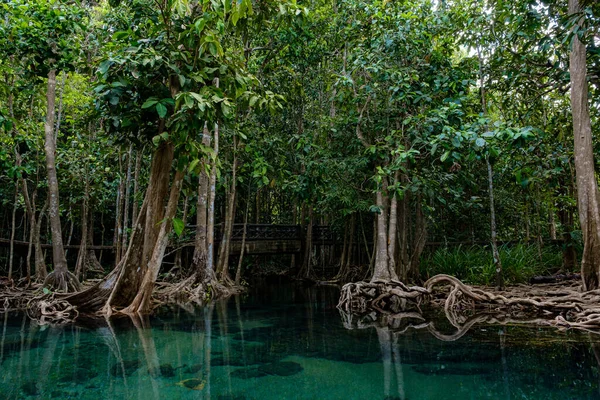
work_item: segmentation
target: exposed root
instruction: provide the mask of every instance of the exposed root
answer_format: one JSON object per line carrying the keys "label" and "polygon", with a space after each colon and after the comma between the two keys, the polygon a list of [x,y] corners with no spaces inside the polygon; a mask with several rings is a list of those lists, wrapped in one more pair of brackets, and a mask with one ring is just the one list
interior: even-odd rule
{"label": "exposed root", "polygon": [[58,291],[65,293],[70,293],[79,292],[81,289],[81,285],[79,281],[75,275],[69,271],[61,272],[55,270],[48,274],[44,281],[43,286]]}
{"label": "exposed root", "polygon": [[211,279],[201,280],[197,274],[193,275],[178,283],[161,283],[159,287],[155,290],[155,297],[165,303],[184,303],[189,302],[203,304],[209,301],[217,299],[224,298],[243,291],[243,287],[232,285],[225,285],[215,279]]}
{"label": "exposed root", "polygon": [[342,289],[338,308],[348,314],[366,315],[374,311],[382,315],[401,315],[407,312],[420,312],[422,304],[432,305],[443,309],[450,322],[458,329],[464,328],[467,315],[475,313],[500,314],[505,319],[520,321],[533,321],[537,324],[553,325],[559,327],[600,331],[600,290],[581,292],[578,287],[536,286],[535,288],[520,286],[504,291],[494,292],[466,285],[458,279],[447,275],[436,275],[428,280],[423,286],[408,286],[401,282],[393,280],[388,282],[360,282],[347,284]]}
{"label": "exposed root", "polygon": [[61,324],[73,322],[79,314],[76,308],[67,301],[55,298],[53,293],[33,298],[28,302],[26,307],[27,315],[32,319],[37,321],[40,325],[55,324]]}

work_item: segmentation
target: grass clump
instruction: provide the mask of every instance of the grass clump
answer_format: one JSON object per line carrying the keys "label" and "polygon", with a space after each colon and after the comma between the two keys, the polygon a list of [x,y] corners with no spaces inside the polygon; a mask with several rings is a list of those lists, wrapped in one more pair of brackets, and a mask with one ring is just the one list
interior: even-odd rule
{"label": "grass clump", "polygon": [[[468,247],[458,246],[451,248],[441,248],[436,250],[431,254],[423,258],[421,262],[421,270],[422,276],[432,276],[438,274],[445,274],[454,276],[469,284],[482,285],[493,285],[495,281],[495,271],[491,249],[487,246],[472,246]],[[562,253],[560,248],[549,246],[538,249],[537,245],[525,244],[505,245],[499,248],[500,257],[503,269],[503,273],[506,284],[526,283],[534,276],[554,274],[560,270],[562,265]]]}

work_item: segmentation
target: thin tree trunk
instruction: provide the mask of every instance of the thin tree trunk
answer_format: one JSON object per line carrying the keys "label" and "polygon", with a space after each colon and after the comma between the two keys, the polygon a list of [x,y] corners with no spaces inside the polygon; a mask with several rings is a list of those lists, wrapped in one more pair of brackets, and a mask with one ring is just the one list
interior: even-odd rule
{"label": "thin tree trunk", "polygon": [[390,271],[396,271],[396,263],[395,259],[396,247],[397,225],[397,194],[396,194],[399,177],[399,171],[396,171],[394,175],[393,190],[391,194],[391,198],[389,215],[388,234],[388,262]]}
{"label": "thin tree trunk", "polygon": [[306,278],[310,277],[312,268],[311,269],[312,263],[311,257],[312,253],[312,249],[313,223],[313,208],[310,204],[308,214],[309,222],[307,228],[305,249],[302,269],[301,270],[301,276]]}
{"label": "thin tree trunk", "polygon": [[[201,170],[199,177],[196,223],[195,243],[192,264],[192,271],[203,275],[207,259],[207,205],[209,194],[209,176],[205,173],[207,160],[203,158]],[[202,145],[209,148],[211,139],[207,123],[205,122],[203,130]],[[201,276],[202,280],[206,279],[206,276]]]}
{"label": "thin tree trunk", "polygon": [[549,223],[550,239],[552,240],[556,240],[557,238],[557,231],[556,226],[555,213],[554,211],[551,207],[549,210]]}
{"label": "thin tree trunk", "polygon": [[127,248],[128,238],[129,212],[129,205],[131,193],[131,186],[132,164],[133,147],[134,146],[130,145],[128,156],[128,161],[126,178],[125,185],[125,190],[123,218],[123,230],[122,235],[121,254],[120,258],[124,257],[125,252]]}
{"label": "thin tree trunk", "polygon": [[420,258],[424,249],[427,238],[427,232],[426,219],[423,211],[421,194],[418,194],[416,201],[415,224],[415,232],[413,238],[412,249],[412,253],[409,260],[407,275],[407,279],[415,281],[419,279],[420,271],[419,273]]}
{"label": "thin tree trunk", "polygon": [[488,183],[490,207],[491,240],[492,250],[494,263],[496,270],[496,286],[501,289],[504,287],[504,281],[502,271],[502,267],[497,244],[497,234],[495,210],[494,200],[493,177],[492,165],[489,160],[489,156],[486,156],[486,160],[488,175]]}
{"label": "thin tree trunk", "polygon": [[244,218],[243,234],[242,239],[240,254],[236,271],[235,278],[235,286],[239,286],[241,279],[241,269],[243,261],[245,250],[246,239],[247,233],[247,228],[249,211],[250,199],[249,195],[250,193],[250,185],[248,185],[248,196],[246,200],[246,208]]}
{"label": "thin tree trunk", "polygon": [[344,224],[344,235],[343,242],[342,251],[340,259],[340,266],[339,271],[337,275],[337,277],[341,278],[344,271],[345,266],[346,254],[348,243],[348,222],[347,218]]}
{"label": "thin tree trunk", "polygon": [[[48,179],[49,203],[49,218],[51,229],[54,272],[45,279],[45,284],[49,283],[55,288],[66,292],[72,290],[78,290],[80,285],[76,278],[68,271],[66,258],[63,245],[59,203],[59,191],[55,161],[56,146],[53,129],[54,125],[55,100],[56,94],[56,70],[52,69],[48,74],[47,101],[47,112],[45,126],[45,147],[46,163]],[[48,279],[52,276],[51,280]]]}
{"label": "thin tree trunk", "polygon": [[229,254],[232,229],[235,216],[236,185],[237,175],[237,156],[236,151],[237,143],[234,137],[234,156],[232,168],[232,181],[225,216],[225,220],[222,239],[220,245],[219,264],[217,269],[219,280],[229,283],[231,280],[229,276]]}
{"label": "thin tree trunk", "polygon": [[[214,274],[214,236],[215,214],[216,183],[217,161],[219,153],[219,127],[218,123],[215,123],[214,131],[213,150],[213,159],[211,163],[211,171],[209,185],[209,198],[207,214],[207,226],[208,230],[207,237],[207,259],[205,271],[205,276],[213,278]],[[219,87],[219,79],[215,78],[215,86]]]}
{"label": "thin tree trunk", "polygon": [[350,266],[352,264],[352,260],[353,250],[355,246],[356,226],[356,213],[353,213],[350,222],[349,232],[348,243],[346,250],[347,253],[345,257],[345,262],[343,270],[342,279],[346,280],[348,277]]}
{"label": "thin tree trunk", "polygon": [[45,262],[45,258],[43,250],[41,244],[41,228],[44,216],[48,207],[48,199],[46,199],[39,214],[37,222],[35,226],[34,242],[35,256],[35,273],[36,271],[35,280],[38,281],[44,281],[48,274]]}
{"label": "thin tree trunk", "polygon": [[[174,264],[176,268],[182,268],[182,250],[180,247],[176,252],[175,257]],[[185,195],[183,212],[182,216],[182,220],[185,226],[187,222],[188,206],[189,202],[188,204],[189,197]]]}
{"label": "thin tree trunk", "polygon": [[117,265],[121,259],[122,254],[123,252],[122,248],[123,228],[124,203],[125,191],[125,183],[122,158],[122,154],[119,154],[119,174],[120,180],[117,195],[116,211],[115,222],[115,229],[113,239],[113,244],[116,248],[115,253],[115,265]]}
{"label": "thin tree trunk", "polygon": [[77,260],[76,264],[75,273],[77,279],[81,279],[83,277],[84,269],[86,262],[88,251],[87,252],[88,234],[88,224],[89,206],[88,208],[89,200],[89,183],[86,178],[85,192],[83,200],[82,209],[82,230],[80,246]]}
{"label": "thin tree trunk", "polygon": [[14,249],[14,242],[16,227],[16,213],[18,204],[19,188],[19,182],[17,179],[15,182],[15,191],[13,208],[12,212],[11,231],[9,255],[8,281],[12,280],[13,265]]}
{"label": "thin tree trunk", "polygon": [[[582,231],[584,246],[581,264],[581,272],[584,290],[591,290],[599,288],[600,276],[600,209],[598,188],[595,174],[591,122],[589,110],[588,95],[586,48],[575,33],[573,37],[570,58],[571,104],[573,121],[575,165],[577,186],[577,192],[580,226]],[[579,0],[569,0],[569,14],[573,15],[581,12],[582,10]],[[574,29],[581,27],[585,16],[580,16]]]}
{"label": "thin tree trunk", "polygon": [[35,190],[31,200],[29,198],[27,184],[24,178],[22,178],[22,185],[24,186],[22,189],[25,202],[26,206],[27,213],[30,219],[28,249],[26,260],[26,276],[28,284],[31,282],[31,257],[33,250],[33,245],[34,237],[36,230],[35,202],[36,192]]}
{"label": "thin tree trunk", "polygon": [[132,200],[133,205],[132,210],[132,223],[137,222],[138,212],[138,202],[136,198],[137,194],[138,194],[140,185],[139,184],[139,180],[143,153],[143,149],[138,149],[136,152],[136,159],[134,177],[133,202]]}
{"label": "thin tree trunk", "polygon": [[[496,223],[493,188],[493,174],[492,167],[488,153],[485,157],[488,174],[488,183],[490,207],[490,217],[491,241],[493,258],[496,271],[496,286],[501,289],[504,287],[504,281],[502,271],[502,266],[498,251],[497,242]],[[479,68],[482,111],[483,115],[487,115],[487,107],[485,85],[483,71],[483,58],[478,47]]]}

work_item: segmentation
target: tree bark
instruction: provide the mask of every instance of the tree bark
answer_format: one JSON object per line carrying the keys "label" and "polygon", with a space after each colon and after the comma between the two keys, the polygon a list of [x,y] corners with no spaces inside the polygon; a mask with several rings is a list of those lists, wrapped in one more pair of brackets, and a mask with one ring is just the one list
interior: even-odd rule
{"label": "tree bark", "polygon": [[236,142],[234,137],[234,155],[232,169],[232,181],[226,210],[222,240],[220,244],[219,265],[218,264],[217,274],[220,281],[226,283],[231,283],[228,270],[229,268],[229,258],[230,242],[232,233],[232,229],[235,216],[236,185],[237,173],[237,165]]}
{"label": "tree bark", "polygon": [[134,181],[132,214],[132,219],[131,217],[132,224],[137,221],[138,213],[138,201],[136,197],[139,191],[139,177],[141,168],[143,152],[143,149],[138,149],[136,152],[136,159],[134,177]]}
{"label": "tree bark", "polygon": [[394,175],[393,190],[391,194],[391,198],[389,215],[388,234],[388,259],[389,267],[390,271],[396,271],[396,263],[395,259],[396,247],[397,225],[397,210],[398,206],[397,195],[397,186],[399,179],[399,171],[396,171]]}
{"label": "tree bark", "polygon": [[489,159],[489,156],[486,156],[486,160],[488,175],[488,185],[490,208],[491,243],[494,263],[496,270],[496,284],[497,288],[502,289],[504,286],[504,281],[502,271],[502,265],[499,254],[497,243],[497,233],[495,209],[494,199],[493,178],[493,173],[492,166]]}
{"label": "tree bark", "polygon": [[171,188],[168,202],[150,259],[149,259],[144,278],[134,299],[129,306],[122,310],[123,313],[148,313],[151,309],[151,297],[158,275],[164,254],[168,244],[168,235],[172,227],[172,220],[176,213],[178,203],[183,179],[185,175],[183,171],[177,171]]}
{"label": "tree bark", "polygon": [[[583,235],[584,246],[581,264],[581,272],[584,290],[591,290],[599,288],[600,276],[600,220],[599,193],[595,175],[591,123],[588,100],[586,47],[580,40],[576,32],[573,37],[569,63],[571,87],[571,107],[573,123],[575,163],[579,217],[581,230]],[[569,0],[569,14],[573,15],[582,11],[579,0]],[[575,28],[581,28],[583,16],[577,22]]]}
{"label": "tree bark", "polygon": [[128,161],[126,177],[125,184],[125,192],[123,212],[123,225],[121,248],[121,257],[123,257],[127,248],[128,238],[129,212],[129,207],[131,192],[131,186],[132,164],[133,147],[134,146],[130,145],[128,156]]}
{"label": "tree bark", "polygon": [[19,186],[19,181],[15,179],[15,191],[13,208],[12,212],[11,229],[11,233],[9,253],[9,261],[8,276],[8,280],[11,282],[12,278],[14,255],[14,242],[16,227],[16,213],[18,204]]}
{"label": "tree bark", "polygon": [[45,256],[43,250],[41,246],[41,228],[44,216],[46,213],[48,206],[48,199],[46,199],[39,214],[35,228],[34,238],[35,260],[35,272],[36,270],[35,280],[43,282],[48,275],[47,269],[45,261]]}
{"label": "tree bark", "polygon": [[373,275],[371,281],[387,281],[398,278],[395,270],[389,268],[388,246],[387,229],[387,217],[386,213],[387,207],[384,200],[383,189],[379,188],[376,193],[376,204],[380,211],[377,215],[377,245],[375,255],[375,262]]}
{"label": "tree bark", "polygon": [[[194,251],[191,268],[194,273],[199,273],[203,275],[206,266],[207,252],[207,209],[209,193],[209,177],[206,173],[207,160],[204,157],[201,162],[202,164],[201,171],[199,176],[196,223],[196,227]],[[202,145],[209,148],[211,139],[207,124],[205,121],[202,137]],[[201,276],[201,279],[206,279],[205,276]]]}
{"label": "tree bark", "polygon": [[[204,275],[209,279],[213,279],[214,275],[214,236],[215,214],[216,183],[217,163],[219,152],[219,127],[218,123],[215,123],[213,141],[213,158],[211,164],[211,170],[209,184],[209,197],[207,213],[207,227],[208,231],[207,236],[207,260]],[[215,86],[219,88],[219,79],[215,78]]]}
{"label": "tree bark", "polygon": [[125,183],[123,167],[122,155],[123,154],[119,153],[119,185],[117,193],[116,211],[115,220],[115,225],[113,241],[113,245],[116,248],[115,253],[115,265],[117,265],[121,259],[123,250],[122,249],[123,226],[122,223],[123,223],[125,188]]}
{"label": "tree bark", "polygon": [[313,225],[314,221],[313,214],[313,209],[312,204],[309,208],[308,215],[309,220],[306,233],[306,237],[303,261],[300,276],[306,278],[310,277],[312,270],[312,262],[311,258],[312,252],[312,247]]}
{"label": "tree bark", "polygon": [[250,185],[248,185],[248,195],[246,201],[246,208],[244,216],[244,220],[243,233],[241,247],[240,254],[236,271],[235,278],[234,282],[236,286],[240,284],[241,278],[241,269],[243,261],[245,251],[245,247],[247,232],[248,217],[249,213],[250,197],[249,198],[250,190]]}
{"label": "tree bark", "polygon": [[47,99],[47,112],[45,124],[45,146],[46,164],[48,180],[49,202],[48,215],[51,227],[52,247],[54,270],[51,274],[47,276],[44,285],[49,285],[56,289],[66,292],[80,289],[80,285],[76,278],[68,271],[66,258],[63,245],[59,203],[59,189],[55,161],[56,143],[54,139],[54,122],[56,87],[56,70],[52,69],[48,74]]}

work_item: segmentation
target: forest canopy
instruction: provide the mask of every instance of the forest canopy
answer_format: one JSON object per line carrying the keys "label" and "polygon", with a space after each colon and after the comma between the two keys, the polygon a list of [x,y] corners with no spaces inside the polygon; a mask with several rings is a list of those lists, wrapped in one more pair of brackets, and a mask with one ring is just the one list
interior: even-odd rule
{"label": "forest canopy", "polygon": [[[171,285],[161,295],[203,300],[238,290],[258,273],[284,273],[305,279],[344,282],[361,280],[423,283],[431,275],[446,273],[475,284],[503,285],[526,282],[535,276],[580,272],[583,290],[600,288],[600,202],[597,184],[600,71],[600,5],[594,1],[572,0],[485,1],[383,0],[112,0],[108,1],[2,0],[0,4],[0,271],[8,285],[41,285],[51,291],[76,293],[66,298],[81,310],[149,312],[159,279]],[[251,244],[260,236],[271,239],[276,250]]]}

